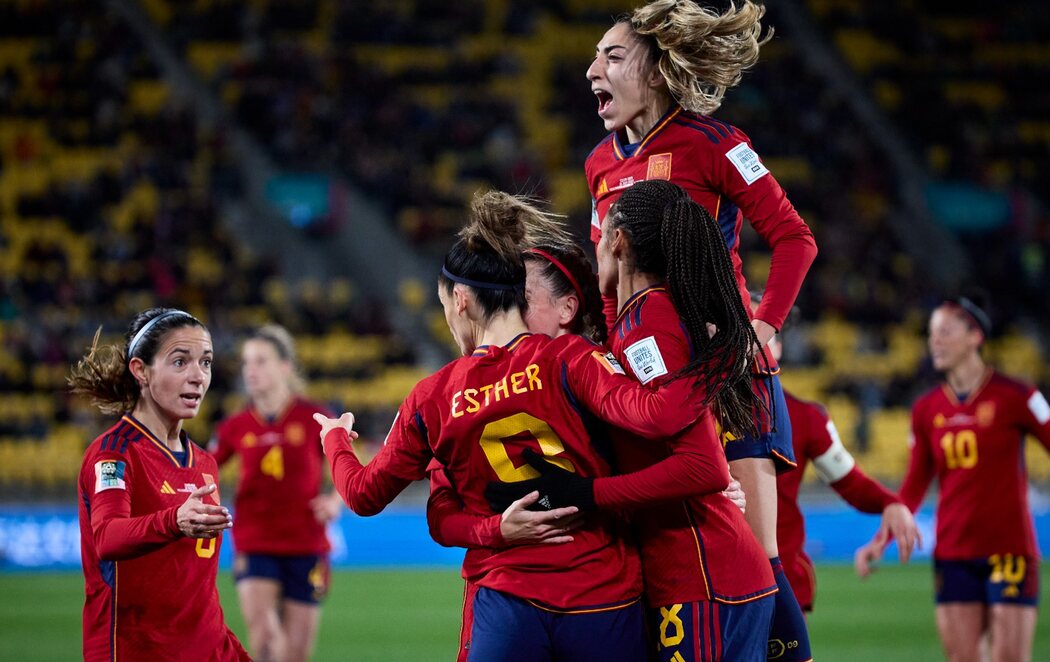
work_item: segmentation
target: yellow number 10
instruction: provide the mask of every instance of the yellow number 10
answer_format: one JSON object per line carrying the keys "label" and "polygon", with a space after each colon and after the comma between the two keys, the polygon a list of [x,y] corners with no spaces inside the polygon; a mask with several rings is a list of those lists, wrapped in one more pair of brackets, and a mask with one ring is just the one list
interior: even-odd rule
{"label": "yellow number 10", "polygon": [[940,443],[945,455],[947,469],[969,469],[974,467],[978,461],[977,448],[977,442],[975,432],[971,430],[962,430],[957,433],[947,432],[942,437]]}
{"label": "yellow number 10", "polygon": [[563,442],[546,422],[523,412],[490,423],[484,428],[480,441],[481,447],[500,480],[504,482],[516,482],[538,477],[538,472],[527,464],[515,467],[507,451],[505,441],[511,438],[527,435],[535,439],[539,444],[541,452],[551,462],[569,471],[576,471],[570,459],[555,456],[565,451]]}

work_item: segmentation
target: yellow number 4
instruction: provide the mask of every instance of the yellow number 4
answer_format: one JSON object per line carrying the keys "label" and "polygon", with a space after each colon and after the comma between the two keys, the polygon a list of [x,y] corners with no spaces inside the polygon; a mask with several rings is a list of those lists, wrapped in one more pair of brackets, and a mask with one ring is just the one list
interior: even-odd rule
{"label": "yellow number 4", "polygon": [[261,461],[260,468],[263,474],[271,476],[277,480],[282,480],[284,475],[284,467],[282,450],[280,446],[273,446],[263,457]]}

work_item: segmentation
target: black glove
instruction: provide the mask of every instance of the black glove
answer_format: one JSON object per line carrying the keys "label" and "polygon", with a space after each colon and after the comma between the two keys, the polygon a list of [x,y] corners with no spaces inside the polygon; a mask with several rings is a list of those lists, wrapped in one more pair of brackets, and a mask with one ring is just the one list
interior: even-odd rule
{"label": "black glove", "polygon": [[539,499],[528,507],[529,510],[542,511],[571,506],[577,506],[581,511],[596,510],[594,495],[594,479],[583,477],[545,460],[543,456],[530,449],[526,449],[523,454],[525,461],[540,473],[540,477],[514,482],[493,481],[486,486],[485,496],[494,512],[501,513],[515,501],[534,491],[538,491],[540,495]]}

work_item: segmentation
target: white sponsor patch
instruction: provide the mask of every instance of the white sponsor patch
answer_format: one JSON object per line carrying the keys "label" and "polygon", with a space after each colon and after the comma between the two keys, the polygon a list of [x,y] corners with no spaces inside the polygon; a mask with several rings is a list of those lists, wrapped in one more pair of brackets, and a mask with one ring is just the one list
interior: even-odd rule
{"label": "white sponsor patch", "polygon": [[660,376],[667,374],[667,369],[654,337],[650,336],[635,343],[628,347],[625,352],[627,361],[638,381],[644,384]]}
{"label": "white sponsor patch", "polygon": [[826,483],[831,484],[840,480],[848,474],[855,465],[855,460],[843,445],[833,422],[829,420],[825,426],[832,440],[832,444],[826,452],[814,459],[814,466],[820,476]]}
{"label": "white sponsor patch", "polygon": [[125,474],[126,466],[125,462],[112,460],[104,460],[96,463],[95,466],[96,480],[95,493],[111,489],[119,489],[126,490]]}
{"label": "white sponsor patch", "polygon": [[741,143],[727,152],[726,156],[736,168],[744,180],[749,185],[770,171],[763,165],[755,151],[745,143]]}
{"label": "white sponsor patch", "polygon": [[1030,397],[1027,402],[1028,407],[1040,425],[1046,424],[1050,419],[1050,405],[1040,391],[1036,391]]}

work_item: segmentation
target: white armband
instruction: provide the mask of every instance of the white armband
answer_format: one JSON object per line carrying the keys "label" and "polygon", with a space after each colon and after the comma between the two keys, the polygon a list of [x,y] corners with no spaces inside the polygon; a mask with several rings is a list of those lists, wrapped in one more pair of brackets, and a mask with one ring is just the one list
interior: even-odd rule
{"label": "white armband", "polygon": [[814,466],[822,480],[828,484],[834,483],[846,476],[855,466],[855,460],[842,443],[833,422],[829,420],[826,426],[828,432],[832,439],[832,444],[826,452],[813,460]]}
{"label": "white armband", "polygon": [[1040,391],[1035,391],[1030,397],[1027,402],[1027,406],[1039,424],[1044,426],[1050,418],[1050,405]]}

